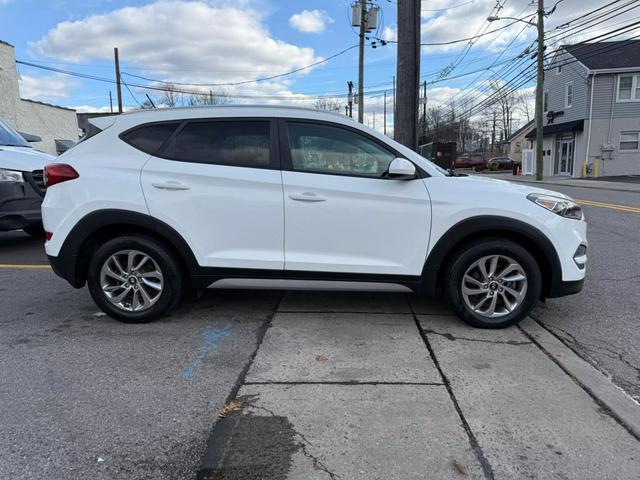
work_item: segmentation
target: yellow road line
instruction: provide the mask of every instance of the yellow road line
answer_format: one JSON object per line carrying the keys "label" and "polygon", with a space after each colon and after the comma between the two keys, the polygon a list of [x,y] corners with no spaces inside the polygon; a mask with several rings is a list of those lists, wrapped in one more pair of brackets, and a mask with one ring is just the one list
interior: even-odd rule
{"label": "yellow road line", "polygon": [[0,268],[11,269],[50,269],[52,268],[48,265],[44,265],[24,264],[0,264]]}
{"label": "yellow road line", "polygon": [[575,199],[578,203],[583,205],[592,206],[603,208],[607,208],[622,211],[634,213],[640,213],[640,208],[625,205],[613,204],[610,203],[591,200],[587,200]]}

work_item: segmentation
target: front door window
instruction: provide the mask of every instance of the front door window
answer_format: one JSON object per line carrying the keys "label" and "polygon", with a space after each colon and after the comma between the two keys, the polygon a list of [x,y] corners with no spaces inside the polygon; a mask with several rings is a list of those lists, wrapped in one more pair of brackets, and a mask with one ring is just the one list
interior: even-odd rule
{"label": "front door window", "polygon": [[574,137],[573,133],[567,133],[556,136],[556,143],[554,167],[554,175],[571,175],[573,171],[573,163]]}

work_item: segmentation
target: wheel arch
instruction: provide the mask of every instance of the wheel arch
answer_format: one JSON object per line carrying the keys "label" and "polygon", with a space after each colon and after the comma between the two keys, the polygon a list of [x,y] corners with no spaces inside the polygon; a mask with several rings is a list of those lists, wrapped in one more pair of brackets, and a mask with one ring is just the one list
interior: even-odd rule
{"label": "wheel arch", "polygon": [[86,282],[88,267],[92,253],[104,242],[114,237],[129,234],[141,234],[159,240],[175,255],[188,279],[197,270],[198,265],[194,255],[187,243],[177,231],[165,223],[153,217],[141,213],[114,209],[106,209],[92,212],[84,217],[78,222],[67,236],[54,265],[54,270],[76,288],[82,287]]}
{"label": "wheel arch", "polygon": [[477,216],[459,222],[449,229],[437,242],[429,254],[424,266],[422,274],[424,288],[427,294],[435,295],[438,288],[442,283],[446,270],[457,253],[469,243],[478,239],[492,237],[505,238],[517,243],[529,251],[536,260],[540,268],[543,282],[541,295],[544,299],[551,293],[562,280],[561,264],[555,248],[546,235],[536,228],[524,222],[506,217],[494,216]]}

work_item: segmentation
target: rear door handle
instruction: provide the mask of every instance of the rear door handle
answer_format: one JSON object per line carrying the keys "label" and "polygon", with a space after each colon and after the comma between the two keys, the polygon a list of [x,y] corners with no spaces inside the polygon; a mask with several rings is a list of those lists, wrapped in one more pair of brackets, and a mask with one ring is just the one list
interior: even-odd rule
{"label": "rear door handle", "polygon": [[322,202],[326,201],[326,199],[317,195],[317,194],[310,192],[304,192],[300,193],[292,193],[287,196],[291,199],[295,201],[310,202]]}
{"label": "rear door handle", "polygon": [[189,190],[190,188],[189,186],[176,181],[168,181],[166,182],[153,182],[151,185],[156,188],[164,190]]}

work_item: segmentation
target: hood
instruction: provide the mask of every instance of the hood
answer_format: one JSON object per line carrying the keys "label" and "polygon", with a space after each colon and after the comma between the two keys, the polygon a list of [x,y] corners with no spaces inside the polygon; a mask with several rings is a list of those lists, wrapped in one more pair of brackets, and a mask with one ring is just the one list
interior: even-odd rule
{"label": "hood", "polygon": [[55,160],[54,156],[41,152],[32,148],[24,147],[0,146],[0,168],[21,171],[26,171],[30,172],[36,170],[42,170],[45,164],[51,163]]}
{"label": "hood", "polygon": [[470,175],[461,177],[450,177],[458,181],[467,183],[472,190],[480,191],[484,190],[488,193],[503,193],[507,192],[510,193],[527,195],[531,193],[538,193],[545,194],[568,199],[571,199],[571,197],[563,193],[542,188],[532,183],[518,183],[511,181],[485,177],[478,175]]}

